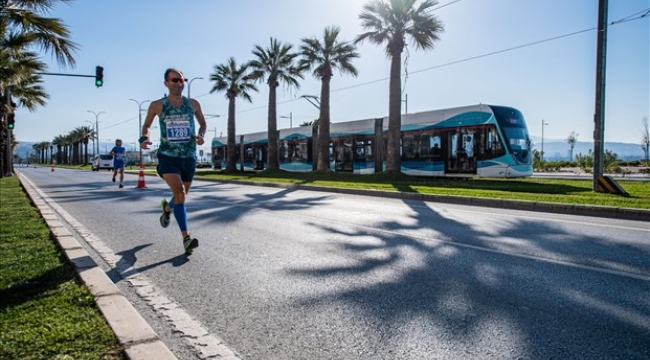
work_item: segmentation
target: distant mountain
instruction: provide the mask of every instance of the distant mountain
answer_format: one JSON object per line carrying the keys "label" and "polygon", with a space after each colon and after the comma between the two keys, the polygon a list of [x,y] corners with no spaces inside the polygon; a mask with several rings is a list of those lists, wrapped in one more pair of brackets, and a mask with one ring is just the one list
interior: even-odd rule
{"label": "distant mountain", "polygon": [[[616,154],[619,160],[642,160],[645,156],[641,144],[614,142],[605,142],[604,148]],[[566,140],[559,140],[555,139],[549,140],[545,139],[543,146],[544,148],[544,159],[553,161],[558,160],[569,160],[570,152],[570,147]],[[593,142],[576,142],[573,151],[574,160],[576,155],[581,154],[585,155],[589,153],[589,149],[593,151]],[[533,148],[541,151],[542,143],[540,138],[534,136],[530,138],[533,142]]]}

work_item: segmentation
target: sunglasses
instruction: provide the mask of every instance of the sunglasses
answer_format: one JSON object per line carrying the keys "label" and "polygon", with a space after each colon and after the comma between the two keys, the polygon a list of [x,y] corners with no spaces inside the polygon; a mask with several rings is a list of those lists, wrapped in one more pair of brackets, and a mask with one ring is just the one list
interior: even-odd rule
{"label": "sunglasses", "polygon": [[169,78],[168,80],[174,83],[179,83],[183,84],[186,80],[187,79],[181,78]]}

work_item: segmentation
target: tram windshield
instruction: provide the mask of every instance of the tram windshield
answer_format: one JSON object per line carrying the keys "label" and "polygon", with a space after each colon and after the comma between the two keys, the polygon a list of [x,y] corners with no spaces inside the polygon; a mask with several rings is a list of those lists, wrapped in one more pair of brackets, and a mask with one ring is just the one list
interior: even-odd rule
{"label": "tram windshield", "polygon": [[531,142],[523,115],[518,110],[508,107],[492,106],[496,119],[502,131],[506,145],[511,154],[520,162],[527,164],[532,162],[532,157]]}

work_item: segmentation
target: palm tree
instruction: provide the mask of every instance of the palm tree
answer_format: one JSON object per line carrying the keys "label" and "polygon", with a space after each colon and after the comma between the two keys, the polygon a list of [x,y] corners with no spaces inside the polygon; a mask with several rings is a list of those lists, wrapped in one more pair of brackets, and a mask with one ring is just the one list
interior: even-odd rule
{"label": "palm tree", "polygon": [[578,134],[574,131],[572,131],[568,137],[567,140],[568,145],[569,143],[570,149],[570,157],[569,161],[573,161],[573,153],[575,145],[577,141]]}
{"label": "palm tree", "polygon": [[32,149],[33,149],[36,154],[37,152],[37,159],[36,163],[41,163],[41,159],[40,155],[41,149],[41,145],[40,143],[36,143],[32,145]]}
{"label": "palm tree", "polygon": [[80,136],[82,137],[82,142],[84,146],[83,157],[82,155],[83,160],[83,164],[85,164],[89,163],[88,144],[90,139],[94,139],[95,135],[95,133],[93,127],[89,126],[83,126],[79,128],[78,128]]}
{"label": "palm tree", "polygon": [[50,147],[50,142],[46,141],[40,142],[43,149],[43,163],[46,164],[50,163],[48,156],[48,151]]}
{"label": "palm tree", "polygon": [[252,53],[256,58],[248,64],[253,70],[251,75],[253,80],[260,81],[266,80],[269,87],[268,114],[268,140],[267,169],[273,170],[279,168],[278,159],[278,150],[277,148],[278,142],[276,108],[276,89],[282,82],[289,88],[299,88],[298,78],[303,79],[302,70],[293,62],[299,54],[291,51],[293,47],[291,44],[282,44],[277,39],[271,38],[269,47],[265,49],[256,44]]}
{"label": "palm tree", "polygon": [[330,130],[330,82],[333,75],[333,69],[339,69],[340,74],[349,73],[356,77],[358,73],[357,69],[351,64],[351,60],[359,56],[354,45],[346,42],[339,42],[338,37],[341,29],[335,25],[324,29],[322,43],[315,37],[302,39],[301,54],[302,58],[299,64],[302,69],[313,69],[313,76],[321,80],[319,116],[318,155],[317,170],[322,171],[330,171],[329,162]]}
{"label": "palm tree", "polygon": [[62,156],[63,154],[62,149],[64,145],[64,137],[63,135],[59,135],[55,137],[54,137],[52,141],[52,146],[56,146],[57,150],[56,157],[56,162],[57,164],[61,164],[63,160]]}
{"label": "palm tree", "polygon": [[[60,19],[42,16],[55,7],[56,0],[26,0],[22,1],[0,0],[0,43],[0,95],[7,99],[9,103],[13,102],[11,94],[16,94],[19,98],[19,106],[33,110],[38,103],[42,106],[45,92],[37,85],[29,91],[23,89],[26,84],[40,83],[40,77],[34,74],[39,70],[32,67],[21,68],[15,64],[20,61],[20,54],[31,60],[36,60],[35,54],[25,50],[37,46],[42,50],[55,56],[60,66],[75,66],[75,61],[71,53],[79,47],[69,39],[70,34],[67,28]],[[2,138],[0,146],[0,177],[11,172],[11,149],[10,145],[13,141],[11,132],[7,132]],[[36,61],[37,65],[44,68],[44,64]],[[69,0],[59,0],[64,3]]]}
{"label": "palm tree", "polygon": [[436,0],[424,0],[419,6],[415,6],[416,0],[372,0],[363,7],[360,17],[365,32],[357,36],[354,43],[361,43],[366,40],[378,45],[386,44],[386,54],[391,59],[390,72],[389,95],[389,121],[387,155],[387,172],[397,173],[401,172],[400,145],[401,115],[401,55],[407,45],[407,36],[417,49],[427,50],[434,48],[434,42],[439,40],[439,36],[444,30],[442,24],[431,12],[433,6],[438,5]]}
{"label": "palm tree", "polygon": [[81,145],[82,145],[86,136],[84,132],[82,127],[78,127],[70,132],[71,139],[73,144],[72,153],[73,157],[72,164],[76,165],[81,164],[82,160],[81,157],[82,153],[82,149]]}
{"label": "palm tree", "polygon": [[228,102],[227,139],[227,153],[226,172],[232,172],[236,171],[236,164],[237,160],[235,144],[235,106],[236,98],[240,97],[249,102],[253,102],[249,92],[258,90],[254,83],[255,81],[251,74],[249,63],[245,63],[238,67],[235,60],[233,56],[224,64],[214,65],[214,73],[210,75],[210,80],[215,83],[210,92],[220,91],[224,91]]}

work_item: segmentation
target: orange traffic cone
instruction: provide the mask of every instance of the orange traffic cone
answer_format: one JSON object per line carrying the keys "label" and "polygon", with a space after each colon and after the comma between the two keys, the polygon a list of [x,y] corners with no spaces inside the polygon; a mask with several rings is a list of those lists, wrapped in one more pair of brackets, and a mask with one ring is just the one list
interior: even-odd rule
{"label": "orange traffic cone", "polygon": [[142,163],[140,165],[139,177],[138,178],[137,188],[146,188],[144,175],[144,171]]}

